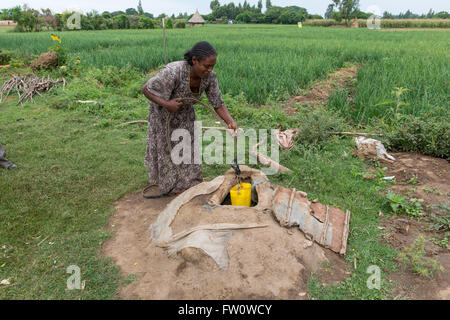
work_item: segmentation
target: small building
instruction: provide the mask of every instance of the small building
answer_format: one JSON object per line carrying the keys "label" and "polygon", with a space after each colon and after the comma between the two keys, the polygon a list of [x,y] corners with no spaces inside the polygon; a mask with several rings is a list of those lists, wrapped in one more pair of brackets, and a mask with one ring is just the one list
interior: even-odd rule
{"label": "small building", "polygon": [[14,22],[15,21],[9,20],[0,20],[0,26],[15,26],[18,24]]}
{"label": "small building", "polygon": [[204,25],[206,22],[203,18],[199,13],[197,9],[195,13],[188,22],[191,27],[194,27],[198,25]]}

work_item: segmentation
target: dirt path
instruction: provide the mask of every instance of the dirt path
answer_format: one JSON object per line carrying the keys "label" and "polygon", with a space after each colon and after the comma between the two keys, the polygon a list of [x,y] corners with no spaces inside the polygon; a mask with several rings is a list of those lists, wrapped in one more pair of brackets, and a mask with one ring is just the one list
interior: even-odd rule
{"label": "dirt path", "polygon": [[[265,228],[234,231],[228,243],[229,265],[228,269],[220,269],[211,258],[198,249],[189,248],[174,256],[168,256],[165,251],[152,243],[148,229],[158,215],[172,198],[150,200],[144,199],[139,193],[130,195],[118,201],[115,206],[116,210],[111,219],[109,227],[115,231],[115,236],[104,244],[103,249],[107,256],[112,257],[125,276],[136,274],[138,278],[119,293],[120,298],[126,299],[307,299],[307,281],[312,270],[327,275],[321,278],[324,284],[337,283],[349,276],[344,259],[338,255],[306,239],[298,228],[287,229],[280,226],[270,214],[259,214],[243,211],[236,217],[236,210],[230,211],[234,219],[250,220],[255,219],[270,226]],[[224,218],[227,212],[216,218],[201,205],[207,200],[202,196],[198,196],[191,204],[183,206],[173,224],[174,232],[197,219],[215,220]]]}
{"label": "dirt path", "polygon": [[285,103],[285,112],[289,115],[295,114],[299,108],[306,107],[310,107],[315,108],[319,106],[326,106],[330,95],[337,90],[352,87],[352,82],[357,76],[357,66],[352,66],[347,68],[342,68],[331,74],[324,80],[314,83],[311,87],[307,89],[308,93],[305,95],[292,97]]}
{"label": "dirt path", "polygon": [[[395,176],[397,184],[389,188],[396,193],[404,195],[410,198],[424,199],[423,206],[429,208],[427,214],[433,213],[439,216],[446,215],[448,218],[449,212],[442,211],[442,204],[449,203],[450,187],[450,165],[446,160],[412,153],[391,153],[397,160],[388,166],[386,176]],[[425,248],[425,257],[434,259],[444,267],[444,272],[439,272],[431,279],[422,277],[414,273],[408,268],[401,272],[394,273],[390,276],[396,283],[393,294],[400,299],[441,299],[450,300],[450,250],[427,241]],[[434,237],[442,237],[442,232],[433,232],[433,225],[425,218],[420,221],[397,216],[389,216],[383,218],[383,226],[387,229],[384,238],[387,243],[400,250],[412,245],[419,235],[423,235],[428,239]]]}

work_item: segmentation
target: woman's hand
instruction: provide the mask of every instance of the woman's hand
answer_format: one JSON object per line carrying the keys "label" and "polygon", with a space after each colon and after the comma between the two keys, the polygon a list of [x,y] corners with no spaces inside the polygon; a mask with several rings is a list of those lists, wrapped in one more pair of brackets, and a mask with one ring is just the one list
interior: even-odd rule
{"label": "woman's hand", "polygon": [[231,120],[228,124],[228,129],[231,129],[236,131],[238,130],[238,126],[234,120]]}
{"label": "woman's hand", "polygon": [[231,120],[228,124],[228,129],[230,130],[230,134],[234,137],[238,136],[238,127],[235,121],[233,120]]}
{"label": "woman's hand", "polygon": [[177,112],[183,104],[179,98],[175,98],[175,99],[170,100],[165,103],[164,107],[168,109],[171,112]]}

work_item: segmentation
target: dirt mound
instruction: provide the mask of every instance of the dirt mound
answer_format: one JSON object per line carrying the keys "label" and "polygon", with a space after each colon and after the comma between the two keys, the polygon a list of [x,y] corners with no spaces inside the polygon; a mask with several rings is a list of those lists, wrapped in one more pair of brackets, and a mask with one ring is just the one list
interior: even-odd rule
{"label": "dirt mound", "polygon": [[43,53],[36,59],[32,62],[30,66],[33,71],[49,68],[58,64],[58,57],[56,52],[52,50],[51,51]]}
{"label": "dirt mound", "polygon": [[136,274],[139,278],[120,292],[120,297],[126,299],[300,299],[307,299],[306,288],[311,271],[315,271],[319,274],[326,273],[325,284],[342,281],[349,273],[345,271],[346,265],[343,258],[307,239],[297,227],[287,229],[280,226],[270,213],[258,212],[250,208],[237,210],[231,207],[229,211],[220,210],[218,215],[206,205],[209,195],[198,196],[181,208],[171,226],[175,233],[200,223],[219,223],[223,221],[267,223],[266,228],[235,230],[227,244],[229,259],[228,269],[220,269],[213,259],[198,249],[192,248],[183,249],[176,255],[168,256],[165,250],[156,246],[151,240],[149,229],[160,213],[173,198],[145,200],[140,194],[133,194],[117,202],[115,212],[109,225],[115,232],[115,237],[104,244],[104,250],[120,267],[124,275]]}

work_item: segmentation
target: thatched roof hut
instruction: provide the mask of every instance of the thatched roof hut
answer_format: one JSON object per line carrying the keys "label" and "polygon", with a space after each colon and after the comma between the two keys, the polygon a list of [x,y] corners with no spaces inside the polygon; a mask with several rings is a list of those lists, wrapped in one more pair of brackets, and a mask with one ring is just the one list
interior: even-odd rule
{"label": "thatched roof hut", "polygon": [[195,13],[192,17],[188,22],[191,27],[193,27],[199,25],[204,25],[206,22],[203,18],[199,13],[197,9]]}

